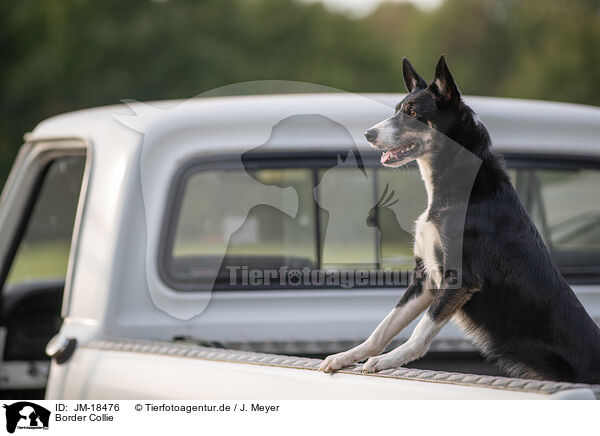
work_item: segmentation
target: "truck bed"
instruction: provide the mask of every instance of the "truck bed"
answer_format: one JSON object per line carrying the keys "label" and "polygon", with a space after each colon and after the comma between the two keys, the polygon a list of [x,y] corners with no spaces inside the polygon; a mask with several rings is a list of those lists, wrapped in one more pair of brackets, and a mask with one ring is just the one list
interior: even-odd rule
{"label": "truck bed", "polygon": [[[600,385],[566,383],[407,368],[392,369],[373,374],[362,374],[358,364],[331,375],[317,372],[321,359],[287,356],[207,347],[188,343],[113,338],[92,341],[78,349],[69,370],[71,378],[78,377],[78,370],[93,367],[92,377],[82,378],[81,385],[71,384],[73,390],[61,393],[67,398],[136,398],[235,398],[322,399],[335,398],[358,399],[527,399],[600,398]],[[160,374],[155,373],[157,368],[161,368]]]}

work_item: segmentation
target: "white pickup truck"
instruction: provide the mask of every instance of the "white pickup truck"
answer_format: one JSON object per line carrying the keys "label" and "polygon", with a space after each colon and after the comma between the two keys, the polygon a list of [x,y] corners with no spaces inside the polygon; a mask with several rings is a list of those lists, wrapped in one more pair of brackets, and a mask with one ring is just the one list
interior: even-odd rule
{"label": "white pickup truck", "polygon": [[[410,270],[411,221],[424,209],[425,192],[415,167],[397,171],[381,167],[362,135],[365,128],[388,116],[401,95],[306,94],[207,98],[151,104],[136,103],[78,111],[45,120],[27,135],[2,193],[0,208],[0,277],[3,287],[0,310],[0,392],[4,398],[89,399],[147,398],[204,399],[313,398],[482,398],[598,398],[600,386],[512,379],[484,363],[456,326],[444,328],[427,357],[409,367],[362,375],[358,365],[330,376],[316,370],[322,357],[363,341],[404,292],[402,275],[377,283],[338,273],[338,281],[301,281],[300,272],[366,270],[371,273]],[[472,97],[466,99],[490,129],[496,148],[505,154],[511,178],[561,270],[592,317],[600,321],[600,109],[568,104]],[[374,207],[387,188],[400,201]],[[270,281],[254,271],[275,271]],[[396,339],[405,341],[413,325]]]}

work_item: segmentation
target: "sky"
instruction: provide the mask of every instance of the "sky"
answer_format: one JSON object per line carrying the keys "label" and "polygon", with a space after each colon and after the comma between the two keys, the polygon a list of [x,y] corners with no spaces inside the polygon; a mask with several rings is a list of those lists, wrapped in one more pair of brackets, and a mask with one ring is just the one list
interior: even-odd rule
{"label": "sky", "polygon": [[[301,0],[305,2],[322,2],[331,10],[343,12],[358,16],[363,16],[367,15],[371,12],[381,3],[386,0]],[[433,8],[440,4],[442,0],[390,0],[393,1],[409,1],[424,9],[428,9]]]}

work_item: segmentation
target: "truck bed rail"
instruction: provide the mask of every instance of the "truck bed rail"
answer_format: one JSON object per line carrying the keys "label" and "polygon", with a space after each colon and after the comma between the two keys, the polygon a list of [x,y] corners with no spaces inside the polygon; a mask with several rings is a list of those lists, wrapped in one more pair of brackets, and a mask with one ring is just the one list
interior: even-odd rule
{"label": "truck bed rail", "polygon": [[[86,348],[115,351],[121,351],[197,359],[267,366],[290,368],[312,371],[317,371],[322,360],[308,358],[215,348],[202,346],[191,343],[179,342],[175,343],[155,340],[108,338],[94,340],[85,345]],[[354,374],[369,377],[382,377],[386,378],[481,387],[496,389],[543,394],[552,394],[575,389],[585,389],[591,391],[595,395],[596,399],[600,399],[600,385],[535,380],[493,376],[404,368],[392,369],[370,374],[365,374],[360,371],[360,365],[354,365],[338,372],[349,374]]]}

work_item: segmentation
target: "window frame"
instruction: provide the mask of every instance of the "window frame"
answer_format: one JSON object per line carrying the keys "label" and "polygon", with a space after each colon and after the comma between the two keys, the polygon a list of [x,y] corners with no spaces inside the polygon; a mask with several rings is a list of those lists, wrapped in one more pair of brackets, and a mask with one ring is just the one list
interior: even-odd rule
{"label": "window frame", "polygon": [[[77,255],[80,225],[86,202],[92,156],[90,143],[86,138],[70,137],[54,137],[52,138],[38,138],[25,142],[18,154],[2,192],[0,199],[0,212],[3,225],[0,235],[0,261],[0,289],[4,293],[7,278],[15,259],[16,254],[30,222],[31,216],[47,174],[52,162],[63,157],[80,156],[84,158],[84,168],[75,215],[74,225],[71,237],[66,275],[64,281],[61,315],[64,319],[69,309],[74,260]],[[0,313],[2,308],[2,299],[0,299]],[[0,326],[4,322],[0,316]]]}
{"label": "window frame", "polygon": [[[84,147],[77,148],[75,147],[69,150],[62,150],[50,153],[45,158],[34,178],[32,185],[25,200],[23,209],[20,214],[20,219],[14,231],[0,269],[0,288],[4,288],[7,278],[15,260],[16,255],[30,223],[35,206],[38,202],[41,191],[46,179],[51,166],[55,162],[63,158],[74,157],[82,157],[84,160],[84,169],[82,175],[82,188],[85,183],[86,169],[87,165],[86,150]],[[74,229],[71,238],[71,243],[76,235],[75,229],[78,225],[77,219],[79,204],[83,198],[81,188],[78,195],[77,207],[75,213]]]}
{"label": "window frame", "polygon": [[[511,169],[561,170],[591,170],[600,171],[600,156],[573,155],[553,154],[519,153],[512,152],[503,154],[507,163],[506,168]],[[558,268],[561,274],[570,285],[596,285],[600,284],[600,272],[596,273],[570,272],[563,271]],[[546,211],[544,211],[544,221],[547,221]],[[552,258],[554,258],[550,252]]]}
{"label": "window frame", "polygon": [[[239,169],[239,163],[232,163],[230,154],[220,154],[210,156],[196,157],[187,161],[178,168],[172,177],[168,191],[162,223],[157,258],[157,269],[160,279],[171,289],[182,293],[199,291],[196,279],[175,276],[169,267],[178,222],[186,186],[190,177],[200,171]],[[336,160],[339,155],[348,152],[344,149],[330,149],[322,151],[284,151],[250,152],[243,154],[244,166],[248,169],[309,169],[313,175],[313,187],[317,186],[317,172]],[[502,154],[505,160],[507,169],[527,168],[534,169],[592,169],[600,171],[600,157],[580,155],[569,155],[526,152],[507,152]],[[246,288],[234,287],[222,282],[215,282],[214,292],[261,290],[314,289],[316,286],[290,286],[272,285],[250,286]],[[375,151],[363,151],[360,155],[365,169],[380,168],[380,153]],[[600,284],[600,274],[595,276],[569,274],[565,277],[570,284]],[[320,215],[318,206],[315,210],[315,236],[318,267],[322,264],[321,254]],[[354,288],[379,289],[396,288],[396,286],[354,286]],[[340,286],[323,285],[318,287],[333,290],[346,290]],[[375,177],[373,189],[377,189],[379,178]],[[417,167],[416,162],[411,162],[408,167]]]}

